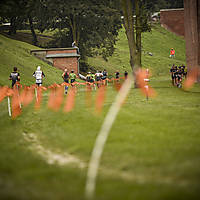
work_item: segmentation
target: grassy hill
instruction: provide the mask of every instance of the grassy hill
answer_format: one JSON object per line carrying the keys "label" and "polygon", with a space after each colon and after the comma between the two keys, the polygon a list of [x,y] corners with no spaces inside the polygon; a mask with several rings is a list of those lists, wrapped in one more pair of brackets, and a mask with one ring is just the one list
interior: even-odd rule
{"label": "grassy hill", "polygon": [[[158,79],[169,78],[169,70],[172,64],[180,65],[185,63],[185,43],[184,39],[166,30],[158,25],[153,25],[151,32],[143,33],[142,42],[142,63],[143,67],[151,69],[152,75]],[[7,38],[1,35],[0,36],[0,61],[0,72],[2,76],[0,78],[0,85],[9,84],[7,78],[10,72],[15,64],[20,70],[22,80],[22,84],[32,84],[34,81],[32,74],[35,69],[37,65],[41,65],[43,69],[47,76],[43,84],[49,85],[50,83],[62,81],[60,77],[61,72],[41,61],[36,58],[29,53],[31,49],[36,49],[37,47],[31,45],[26,43]],[[113,56],[108,59],[108,63],[100,57],[92,58],[88,58],[88,62],[91,66],[97,70],[102,70],[105,68],[108,70],[109,74],[114,74],[115,70],[119,70],[123,76],[124,70],[131,71],[129,63],[129,52],[127,39],[123,28],[119,33],[119,37],[116,46],[116,50]],[[26,31],[19,31],[15,38],[27,41],[31,42],[30,33]],[[169,52],[172,47],[176,50],[176,59],[169,59]],[[43,37],[39,35],[39,39],[43,42]],[[148,55],[148,52],[152,52],[153,56]],[[46,35],[46,36],[50,35],[50,32],[46,33]],[[29,37],[27,36],[29,33]]]}
{"label": "grassy hill", "polygon": [[[169,79],[169,68],[172,63],[181,64],[185,61],[184,40],[156,26],[151,33],[145,33],[143,47],[145,52],[149,51],[153,53],[152,57],[143,53],[143,65],[151,68],[154,74],[150,83],[157,93],[156,98],[147,101],[138,88],[132,88],[115,121],[109,135],[103,154],[98,175],[96,193],[94,200],[130,200],[134,199],[145,200],[195,200],[200,198],[199,192],[200,186],[200,161],[199,157],[200,151],[200,137],[199,133],[200,127],[200,88],[197,84],[189,92],[172,86]],[[49,92],[45,90],[43,94],[41,110],[34,110],[34,103],[23,109],[22,114],[15,120],[9,119],[6,98],[0,104],[0,200],[12,200],[16,199],[25,200],[62,200],[66,199],[85,200],[85,187],[87,168],[95,140],[104,119],[117,94],[110,83],[108,86],[102,114],[98,116],[94,114],[94,104],[97,91],[92,90],[92,107],[86,107],[85,102],[85,91],[83,85],[77,88],[75,109],[69,113],[63,113],[64,102],[58,113],[47,108]],[[60,80],[60,72],[31,56],[29,51],[33,46],[0,36],[1,47],[9,49],[10,52],[1,48],[0,84],[10,84],[4,77],[8,77],[12,65],[17,65],[24,77],[23,84],[33,84],[32,72],[39,63],[47,75],[45,82],[49,84]],[[121,72],[129,68],[127,44],[123,30],[121,30],[116,52],[107,63],[100,58],[88,59],[89,63],[98,68],[106,66],[111,74],[118,68]],[[175,60],[169,59],[169,50],[172,46],[176,49],[177,55]],[[67,162],[69,158],[68,153],[72,157],[73,163]],[[8,56],[2,61],[2,55]]]}
{"label": "grassy hill", "polygon": [[[153,76],[156,76],[157,80],[159,77],[163,78],[163,75],[166,79],[169,75],[169,70],[172,64],[180,65],[185,64],[185,42],[183,38],[176,35],[166,30],[158,25],[154,25],[151,32],[143,33],[142,38],[142,65],[143,67],[151,69]],[[95,58],[88,58],[88,62],[97,69],[103,69],[104,67],[111,73],[117,69],[121,72],[124,72],[126,70],[131,71],[129,60],[129,53],[128,44],[124,29],[122,29],[119,34],[119,39],[116,45],[116,50],[113,56],[108,59],[108,63],[99,57]],[[176,58],[172,60],[169,57],[169,52],[172,47],[176,50]],[[151,52],[154,56],[149,56],[147,52]]]}
{"label": "grassy hill", "polygon": [[47,77],[43,80],[45,85],[49,85],[55,82],[59,83],[63,81],[61,77],[62,71],[59,70],[49,65],[38,59],[32,55],[30,55],[30,50],[33,49],[38,49],[35,46],[22,42],[16,40],[10,39],[2,35],[0,35],[0,75],[1,73],[0,80],[0,85],[9,85],[11,84],[9,80],[8,81],[9,76],[12,71],[14,66],[16,66],[19,70],[19,71],[21,78],[21,84],[23,84],[30,85],[35,83],[35,81],[32,75],[33,73],[36,69],[39,64]]}

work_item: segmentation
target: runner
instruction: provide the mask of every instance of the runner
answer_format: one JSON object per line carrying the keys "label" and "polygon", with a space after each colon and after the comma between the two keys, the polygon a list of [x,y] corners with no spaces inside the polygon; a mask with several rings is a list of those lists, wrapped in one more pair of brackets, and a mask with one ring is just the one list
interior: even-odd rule
{"label": "runner", "polygon": [[93,82],[93,78],[91,72],[88,72],[86,78],[86,82],[90,82],[89,83]]}
{"label": "runner", "polygon": [[75,75],[74,70],[71,70],[71,73],[69,75],[71,85],[73,82],[75,82],[76,78],[76,73]]}
{"label": "runner", "polygon": [[97,83],[97,87],[101,86],[100,85],[100,82],[103,75],[102,75],[101,71],[97,71],[96,75],[95,73],[95,78]]}
{"label": "runner", "polygon": [[183,77],[186,78],[187,78],[187,67],[183,65],[182,64],[183,73]]}
{"label": "runner", "polygon": [[119,71],[116,71],[115,74],[115,78],[118,79],[119,79],[120,74]]}
{"label": "runner", "polygon": [[108,74],[105,68],[102,73],[102,80],[105,80],[107,78]]}
{"label": "runner", "polygon": [[33,73],[33,77],[35,77],[36,81],[36,85],[41,86],[42,85],[42,81],[45,76],[45,75],[41,69],[41,68],[42,67],[38,66],[36,71]]}
{"label": "runner", "polygon": [[126,80],[128,76],[128,72],[126,71],[125,70],[124,75],[124,76]]}
{"label": "runner", "polygon": [[183,73],[184,72],[181,66],[179,66],[178,69],[177,74],[178,72],[177,79],[178,77],[177,87],[181,88],[182,87],[182,83]]}
{"label": "runner", "polygon": [[9,79],[10,80],[12,80],[12,84],[11,87],[13,88],[17,81],[20,81],[20,75],[17,71],[17,67],[14,67],[13,70],[14,71],[10,74]]}
{"label": "runner", "polygon": [[172,85],[175,85],[175,74],[176,72],[175,65],[173,64],[170,70],[171,77],[172,81]]}
{"label": "runner", "polygon": [[[65,83],[69,83],[69,74],[67,69],[65,67],[64,73],[63,71],[62,77]],[[68,89],[68,85],[65,85],[65,94],[67,94]]]}

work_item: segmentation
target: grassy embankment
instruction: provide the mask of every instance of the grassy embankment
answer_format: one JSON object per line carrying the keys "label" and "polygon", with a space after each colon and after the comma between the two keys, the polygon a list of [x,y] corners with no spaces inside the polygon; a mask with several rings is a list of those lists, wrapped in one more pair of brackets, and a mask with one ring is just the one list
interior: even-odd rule
{"label": "grassy embankment", "polygon": [[[144,50],[152,52],[153,56],[143,55],[143,65],[151,68],[155,75],[151,83],[157,93],[157,97],[147,102],[138,89],[132,89],[114,124],[107,142],[102,159],[97,183],[96,200],[112,199],[119,200],[124,199],[128,200],[137,199],[144,200],[148,199],[185,200],[199,198],[200,176],[199,166],[200,142],[199,128],[200,112],[200,89],[197,84],[189,93],[171,86],[168,73],[169,67],[173,62],[181,65],[184,60],[184,41],[159,27],[151,33],[144,33]],[[78,90],[76,98],[76,108],[70,113],[66,114],[61,111],[57,112],[49,111],[46,106],[48,97],[44,92],[42,108],[38,111],[34,111],[33,104],[23,109],[22,115],[14,121],[7,116],[7,99],[0,103],[0,136],[1,140],[0,153],[0,199],[28,199],[38,200],[84,199],[84,190],[86,174],[86,168],[81,169],[75,164],[60,165],[56,164],[48,164],[46,159],[40,153],[37,145],[41,144],[44,148],[60,154],[67,152],[77,157],[87,165],[95,139],[105,116],[116,95],[112,87],[109,86],[102,116],[94,116],[94,109],[85,107],[85,95],[83,90]],[[28,51],[32,46],[3,38],[1,45],[11,50],[16,49],[20,53],[11,54],[18,62],[11,61],[8,56],[4,62],[9,65],[0,65],[1,75],[0,84],[8,84],[4,79],[10,71],[9,66],[13,64],[30,68],[24,73],[24,77],[28,76],[29,71],[34,70],[38,63],[43,66],[49,76],[49,83],[55,82],[54,68],[47,66],[31,56]],[[113,72],[119,67],[120,72],[124,70],[123,66],[128,69],[128,53],[125,37],[121,31],[120,38],[117,44],[117,50],[115,54],[106,64]],[[168,58],[169,50],[172,46],[177,49],[177,57],[173,61]],[[104,61],[99,58],[89,60],[95,67],[105,66]],[[31,84],[33,79],[26,79],[23,83]],[[93,101],[97,92],[93,91]],[[32,135],[37,136],[37,142]],[[29,142],[24,138],[29,137]],[[28,65],[28,60],[31,66]]]}

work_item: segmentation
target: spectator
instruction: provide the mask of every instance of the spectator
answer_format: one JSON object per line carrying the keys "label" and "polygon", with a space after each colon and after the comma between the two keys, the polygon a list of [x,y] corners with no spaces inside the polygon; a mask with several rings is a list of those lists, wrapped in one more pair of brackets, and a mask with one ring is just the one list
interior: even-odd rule
{"label": "spectator", "polygon": [[175,56],[175,50],[172,48],[171,47],[170,54],[170,58],[174,58]]}

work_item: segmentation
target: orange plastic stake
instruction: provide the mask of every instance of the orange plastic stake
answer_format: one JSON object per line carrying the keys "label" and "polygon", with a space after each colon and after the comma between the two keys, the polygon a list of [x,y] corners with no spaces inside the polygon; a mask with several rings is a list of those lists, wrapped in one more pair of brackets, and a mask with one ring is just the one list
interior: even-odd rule
{"label": "orange plastic stake", "polygon": [[37,89],[36,87],[37,93],[37,98],[35,102],[35,109],[38,109],[36,110],[40,109],[41,104],[42,100],[42,88],[38,87]]}
{"label": "orange plastic stake", "polygon": [[183,88],[186,90],[190,89],[197,80],[198,78],[198,73],[200,72],[198,68],[196,67],[192,69],[188,72],[188,73],[187,77],[183,84]]}
{"label": "orange plastic stake", "polygon": [[55,92],[54,93],[53,95],[52,93],[52,98],[50,104],[50,108],[54,110],[54,111],[58,111],[63,101],[64,96],[63,89],[64,91],[63,87],[57,87]]}
{"label": "orange plastic stake", "polygon": [[91,107],[92,103],[92,89],[90,85],[86,85],[86,91],[85,95],[86,105],[87,107]]}
{"label": "orange plastic stake", "polygon": [[105,98],[105,94],[106,88],[105,86],[101,86],[98,90],[96,95],[96,99],[95,110],[97,114],[100,114],[101,113]]}
{"label": "orange plastic stake", "polygon": [[68,112],[72,111],[75,105],[75,101],[76,89],[72,87],[69,91],[67,96],[66,101],[64,108],[64,112]]}
{"label": "orange plastic stake", "polygon": [[20,103],[19,92],[17,88],[15,86],[13,90],[12,102],[11,106],[12,108],[12,118],[14,119],[21,114]]}
{"label": "orange plastic stake", "polygon": [[6,86],[2,87],[0,89],[0,103],[7,95],[8,87]]}

